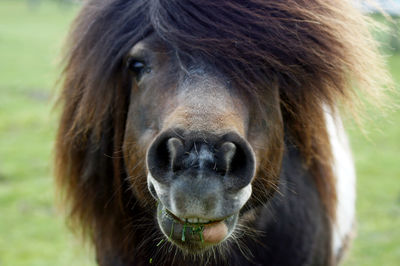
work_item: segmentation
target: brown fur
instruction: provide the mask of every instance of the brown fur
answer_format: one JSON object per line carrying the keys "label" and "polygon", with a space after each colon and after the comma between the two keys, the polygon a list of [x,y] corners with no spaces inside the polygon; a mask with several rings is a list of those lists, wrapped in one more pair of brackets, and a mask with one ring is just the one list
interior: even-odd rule
{"label": "brown fur", "polygon": [[[249,123],[259,123],[260,130],[270,127],[271,139],[276,139],[267,150],[268,154],[262,154],[262,149],[258,149],[257,157],[262,158],[255,183],[255,197],[265,197],[265,188],[275,186],[279,172],[281,157],[273,155],[283,152],[283,129],[291,143],[301,150],[305,164],[312,172],[320,194],[330,219],[334,220],[336,199],[332,169],[332,156],[323,113],[324,104],[335,111],[338,104],[351,109],[358,102],[357,95],[360,91],[373,97],[375,102],[379,97],[378,87],[387,78],[376,50],[376,44],[368,31],[369,21],[347,1],[306,0],[266,1],[255,0],[242,2],[232,1],[127,1],[117,0],[113,1],[88,1],[75,21],[68,42],[63,77],[64,81],[60,101],[62,113],[56,144],[56,173],[58,184],[64,192],[70,208],[69,217],[77,223],[96,241],[98,250],[107,250],[113,246],[127,254],[140,254],[140,248],[132,251],[130,247],[142,245],[137,241],[144,235],[155,232],[142,230],[139,224],[146,224],[145,217],[150,217],[145,207],[154,206],[146,187],[145,149],[137,143],[135,136],[124,136],[131,87],[135,87],[123,67],[123,60],[131,47],[150,32],[155,32],[175,50],[184,61],[194,54],[215,65],[239,87],[243,89],[255,105],[252,112],[267,118],[271,112],[281,115],[284,128],[255,121]],[[133,145],[124,151],[137,160],[128,162],[135,175],[127,177],[122,144],[125,137]],[[252,143],[263,147],[268,144],[248,136]],[[270,108],[270,101],[279,101],[280,109]],[[275,95],[267,88],[277,88],[280,95]]]}

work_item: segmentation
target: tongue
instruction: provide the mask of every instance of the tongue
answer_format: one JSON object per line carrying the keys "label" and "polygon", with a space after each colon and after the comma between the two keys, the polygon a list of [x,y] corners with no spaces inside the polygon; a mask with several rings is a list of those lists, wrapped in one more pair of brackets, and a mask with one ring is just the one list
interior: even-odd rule
{"label": "tongue", "polygon": [[224,222],[221,221],[221,222],[211,225],[205,227],[203,231],[203,238],[205,242],[212,243],[218,243],[222,241],[226,236],[228,231],[227,227]]}

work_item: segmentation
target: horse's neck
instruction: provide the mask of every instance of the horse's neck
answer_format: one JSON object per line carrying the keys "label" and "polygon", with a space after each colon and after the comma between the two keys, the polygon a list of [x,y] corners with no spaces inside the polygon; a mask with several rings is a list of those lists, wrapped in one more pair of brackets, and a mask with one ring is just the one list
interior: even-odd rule
{"label": "horse's neck", "polygon": [[[265,232],[262,237],[262,242],[268,248],[262,248],[262,245],[255,245],[254,250],[260,250],[261,257],[281,258],[283,257],[288,259],[286,263],[277,262],[268,265],[306,265],[315,263],[319,265],[328,265],[329,262],[319,262],[317,257],[324,258],[323,253],[330,249],[334,261],[339,262],[353,234],[353,229],[355,218],[355,174],[354,165],[347,137],[339,116],[333,116],[331,112],[326,111],[325,117],[327,125],[327,129],[332,149],[333,161],[332,167],[335,179],[335,186],[337,198],[336,213],[334,219],[328,217],[320,199],[314,180],[307,168],[303,166],[301,155],[297,148],[286,141],[285,154],[283,159],[279,190],[274,196],[260,211],[255,227],[261,231]],[[314,262],[303,263],[307,257]],[[297,254],[296,256],[290,255],[284,254]]]}

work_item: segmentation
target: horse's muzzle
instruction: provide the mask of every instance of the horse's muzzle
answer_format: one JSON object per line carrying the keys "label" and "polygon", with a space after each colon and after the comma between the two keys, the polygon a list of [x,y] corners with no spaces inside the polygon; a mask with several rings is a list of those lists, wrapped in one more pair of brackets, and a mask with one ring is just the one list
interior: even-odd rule
{"label": "horse's muzzle", "polygon": [[218,135],[205,132],[187,132],[177,129],[162,132],[151,144],[147,154],[148,178],[148,186],[151,193],[158,202],[158,222],[163,232],[174,242],[181,246],[188,247],[193,247],[194,243],[204,247],[218,243],[227,238],[234,229],[239,212],[251,195],[251,181],[254,176],[255,168],[255,157],[252,149],[245,139],[238,134],[233,132]]}

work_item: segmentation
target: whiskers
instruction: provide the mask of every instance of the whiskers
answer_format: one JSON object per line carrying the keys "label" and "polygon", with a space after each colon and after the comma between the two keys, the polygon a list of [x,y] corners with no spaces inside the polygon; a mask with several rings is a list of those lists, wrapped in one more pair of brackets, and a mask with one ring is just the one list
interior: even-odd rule
{"label": "whiskers", "polygon": [[250,224],[248,224],[246,218],[244,221],[240,220],[232,233],[225,241],[206,250],[195,253],[189,252],[170,241],[168,237],[163,234],[158,230],[153,232],[146,237],[139,246],[139,248],[149,251],[149,260],[155,265],[188,265],[194,261],[196,262],[196,265],[229,265],[232,260],[232,256],[236,257],[238,253],[249,262],[254,264],[255,255],[249,243],[254,243],[259,246],[265,246],[260,240],[260,237],[264,236],[264,232],[256,229]]}

